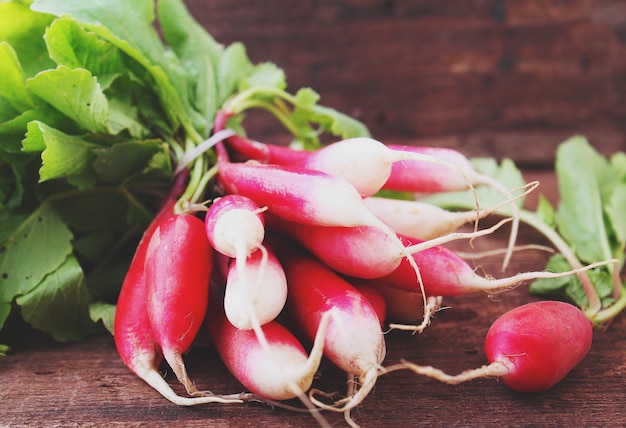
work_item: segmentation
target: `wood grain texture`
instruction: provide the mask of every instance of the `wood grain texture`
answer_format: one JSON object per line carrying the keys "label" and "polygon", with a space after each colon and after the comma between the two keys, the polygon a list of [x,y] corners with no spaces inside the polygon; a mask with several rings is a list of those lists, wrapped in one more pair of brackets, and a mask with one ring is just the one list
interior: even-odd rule
{"label": "wood grain texture", "polygon": [[[533,1],[473,0],[464,2],[419,0],[413,1],[368,0],[240,1],[235,3],[222,0],[186,0],[190,11],[219,42],[243,41],[253,62],[271,61],[284,68],[292,90],[309,85],[321,94],[323,103],[354,115],[366,123],[375,137],[385,142],[444,145],[458,148],[474,156],[512,157],[522,165],[549,165],[559,142],[574,134],[584,134],[605,153],[626,149],[626,2],[617,0]],[[265,116],[260,116],[251,127],[258,138],[270,138],[280,133],[280,128]]]}

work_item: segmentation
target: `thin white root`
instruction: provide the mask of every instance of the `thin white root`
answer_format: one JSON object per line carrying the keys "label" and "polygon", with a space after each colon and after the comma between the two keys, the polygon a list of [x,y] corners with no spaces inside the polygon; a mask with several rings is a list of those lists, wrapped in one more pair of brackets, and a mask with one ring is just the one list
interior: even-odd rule
{"label": "thin white root", "polygon": [[389,323],[389,329],[392,330],[394,329],[407,331],[411,331],[415,334],[416,333],[421,333],[430,324],[434,314],[440,310],[443,300],[443,296],[431,296],[427,298],[427,303],[424,317],[420,325],[416,325],[393,323]]}
{"label": "thin white root", "polygon": [[575,269],[563,272],[550,272],[546,271],[528,272],[520,273],[509,277],[497,279],[487,279],[488,287],[483,287],[482,290],[490,294],[500,293],[514,288],[523,282],[543,278],[558,278],[582,273],[595,268],[617,262],[617,258],[608,260],[597,262]]}
{"label": "thin white root", "polygon": [[359,389],[356,386],[356,382],[349,382],[348,389],[349,394],[345,398],[338,400],[332,404],[327,404],[322,402],[315,397],[316,393],[325,396],[328,395],[314,388],[309,393],[310,400],[317,406],[322,409],[336,412],[345,413],[358,406],[367,396],[373,388],[378,377],[379,367],[371,367],[360,376],[359,381],[361,385]]}
{"label": "thin white root", "polygon": [[408,252],[411,254],[429,249],[430,248],[457,240],[466,239],[472,239],[493,233],[503,225],[512,221],[512,218],[506,218],[489,228],[483,229],[472,232],[455,232],[436,238],[406,247]]}
{"label": "thin white root", "polygon": [[191,406],[203,404],[214,403],[230,404],[251,401],[252,395],[247,393],[233,394],[226,395],[208,394],[203,396],[191,397],[184,397],[177,394],[159,373],[155,370],[149,368],[143,371],[137,371],[137,375],[169,401],[179,406]]}
{"label": "thin white root", "polygon": [[478,378],[493,377],[502,377],[509,373],[509,369],[504,361],[495,361],[491,364],[482,366],[479,368],[464,371],[456,375],[450,375],[439,369],[429,366],[418,365],[407,361],[403,359],[397,364],[382,369],[384,374],[400,370],[410,370],[417,374],[423,375],[440,381],[449,384],[457,384]]}
{"label": "thin white root", "polygon": [[[495,249],[487,250],[479,252],[470,252],[456,251],[456,254],[465,259],[477,259],[490,257],[500,255],[508,251],[508,248],[500,249]],[[528,244],[526,245],[519,245],[514,247],[514,252],[529,250],[535,250],[548,252],[553,253],[556,251],[551,247],[545,246],[537,244]]]}

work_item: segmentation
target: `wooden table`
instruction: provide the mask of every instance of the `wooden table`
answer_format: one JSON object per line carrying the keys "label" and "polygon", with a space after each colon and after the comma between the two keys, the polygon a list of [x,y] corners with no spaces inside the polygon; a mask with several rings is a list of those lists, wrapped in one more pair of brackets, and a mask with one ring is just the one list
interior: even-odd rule
{"label": "wooden table", "polygon": [[[576,133],[585,134],[604,154],[626,149],[625,103],[626,35],[625,1],[522,2],[484,1],[453,2],[411,1],[266,1],[187,0],[190,11],[221,42],[243,41],[253,61],[272,61],[285,69],[291,89],[309,85],[321,93],[323,103],[358,117],[384,142],[433,144],[458,148],[469,156],[510,157],[525,168],[528,179],[540,178],[542,185],[539,190],[553,200],[557,197],[551,167],[557,143]],[[0,426],[265,426],[298,427],[318,425],[310,415],[272,409],[258,404],[175,407],[133,375],[119,360],[111,336],[94,337],[82,343],[56,344],[30,330],[20,330],[9,339],[15,350],[0,360]],[[626,380],[626,316],[620,315],[606,331],[597,331],[590,354],[565,380],[549,391],[533,395],[516,394],[494,379],[477,380],[453,387],[406,372],[397,372],[381,378],[364,403],[353,412],[354,419],[364,427],[407,426],[623,426],[626,421],[623,408]],[[524,286],[493,298],[481,294],[444,300],[449,309],[441,312],[421,336],[396,331],[386,335],[388,354],[384,364],[392,364],[402,358],[455,373],[485,364],[482,341],[493,319],[510,308],[534,299]],[[211,348],[197,348],[186,357],[191,375],[199,387],[219,392],[242,391]],[[516,254],[506,274],[543,268],[547,254],[527,251]],[[249,118],[254,137],[281,140],[281,129],[264,118]],[[327,388],[343,388],[345,376],[325,362],[318,381]],[[523,227],[520,242],[544,243],[538,235]],[[504,246],[506,235],[501,233],[483,240],[489,246]],[[484,271],[500,276],[498,260],[484,260]],[[344,426],[342,415],[324,413],[331,425]],[[166,378],[177,388],[170,372]]]}

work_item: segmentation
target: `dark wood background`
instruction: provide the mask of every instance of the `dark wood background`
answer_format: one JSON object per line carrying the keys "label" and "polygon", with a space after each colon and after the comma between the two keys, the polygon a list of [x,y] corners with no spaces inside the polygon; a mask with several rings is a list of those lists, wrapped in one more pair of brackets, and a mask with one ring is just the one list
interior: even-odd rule
{"label": "dark wood background", "polygon": [[[556,145],[573,134],[583,134],[604,154],[626,149],[626,1],[543,1],[471,0],[467,1],[393,0],[212,1],[186,0],[190,11],[219,42],[243,41],[253,62],[272,61],[284,69],[292,90],[309,85],[322,95],[322,103],[360,118],[381,142],[438,145],[458,148],[469,156],[510,157],[523,168],[528,179],[541,179],[540,191],[554,201],[557,195],[552,167]],[[311,416],[254,405],[175,407],[139,380],[120,362],[111,338],[103,335],[78,344],[54,344],[34,332],[27,330],[0,340],[12,344],[15,350],[0,360],[0,426],[316,426]],[[534,395],[515,394],[492,378],[451,386],[406,373],[396,373],[380,379],[374,391],[353,415],[363,427],[408,426],[624,426],[624,386],[626,382],[626,318],[622,315],[605,331],[596,331],[591,353],[564,381],[548,392]],[[483,338],[492,321],[507,309],[534,299],[524,286],[491,299],[483,294],[445,300],[448,307],[421,336],[398,332],[388,335],[388,365],[403,357],[454,373],[484,364]],[[199,387],[227,393],[242,390],[211,349],[192,350],[187,359],[191,375]],[[518,252],[507,272],[499,272],[499,260],[481,261],[482,270],[495,276],[543,268],[548,256],[540,252]],[[274,122],[253,115],[247,129],[257,138],[280,142],[286,136]],[[343,388],[344,376],[325,363],[319,380],[325,386]],[[545,243],[536,233],[523,227],[521,243]],[[487,247],[505,246],[506,233],[481,240]],[[345,426],[341,415],[326,415],[333,426]],[[166,377],[177,387],[169,372]]]}
{"label": "dark wood background", "polygon": [[[291,90],[308,85],[321,93],[323,103],[353,115],[365,122],[375,137],[385,142],[418,143],[451,146],[475,156],[512,157],[519,164],[531,167],[550,165],[557,143],[576,133],[584,134],[606,153],[626,149],[626,2],[613,0],[540,1],[472,0],[465,1],[321,0],[285,1],[241,0],[236,2],[187,0],[189,9],[221,43],[243,41],[253,62],[272,61],[285,70]],[[260,136],[270,136],[279,131],[272,121],[260,121],[254,125]]]}

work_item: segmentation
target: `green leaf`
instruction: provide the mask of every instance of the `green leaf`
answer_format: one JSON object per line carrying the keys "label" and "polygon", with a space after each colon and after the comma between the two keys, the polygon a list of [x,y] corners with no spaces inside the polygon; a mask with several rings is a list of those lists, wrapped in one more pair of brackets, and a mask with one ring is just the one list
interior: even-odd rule
{"label": "green leaf", "polygon": [[46,31],[45,38],[50,56],[58,65],[62,65],[72,69],[83,68],[89,70],[93,76],[97,76],[100,85],[105,89],[109,86],[111,81],[118,75],[128,72],[118,48],[110,43],[102,39],[92,32],[87,31],[74,20],[67,18],[61,18],[55,20]]}
{"label": "green leaf", "polygon": [[233,43],[225,49],[221,57],[218,67],[217,85],[218,89],[218,105],[222,105],[230,95],[238,89],[241,81],[253,71],[253,66],[248,57],[244,45],[240,43]]}
{"label": "green leaf", "polygon": [[36,287],[47,275],[58,269],[72,251],[71,242],[73,235],[58,215],[52,208],[50,204],[43,204],[14,229],[9,237],[0,248],[0,301],[2,305],[0,309],[0,330],[9,314],[11,302],[18,296],[26,294]]}
{"label": "green leaf", "polygon": [[272,63],[264,62],[265,63],[256,64],[249,74],[243,78],[239,84],[239,92],[250,88],[258,87],[273,88],[285,90],[287,86],[286,77],[283,70]]}
{"label": "green leaf", "polygon": [[17,56],[11,45],[6,42],[0,42],[0,75],[2,75],[2,79],[0,79],[0,96],[6,99],[14,108],[20,112],[33,108],[34,104],[25,86],[25,77]]}
{"label": "green leaf", "polygon": [[[499,165],[494,158],[472,158],[472,163],[479,172],[485,175],[493,178],[505,188],[510,190],[518,188],[526,184],[520,171],[517,167],[510,159],[503,159]],[[423,198],[424,201],[449,209],[475,209],[475,203],[474,194],[470,191],[463,192],[451,192],[436,194]],[[480,207],[487,207],[495,205],[506,199],[506,196],[492,187],[488,186],[481,186],[476,188],[476,194]],[[511,207],[508,205],[497,211],[505,215],[511,215]],[[523,199],[519,199],[517,204],[522,207]]]}
{"label": "green leaf", "polygon": [[96,78],[87,69],[71,69],[64,66],[60,66],[55,69],[41,72],[34,77],[28,80],[28,87],[31,92],[44,100],[78,124],[82,128],[91,132],[107,132],[108,110],[107,100]]}
{"label": "green leaf", "polygon": [[167,153],[166,145],[158,140],[130,140],[124,142],[118,143],[108,148],[101,148],[93,151],[98,156],[94,163],[94,169],[103,180],[111,182],[119,183],[132,176],[140,172],[149,165],[150,160],[159,152]]}
{"label": "green leaf", "polygon": [[539,195],[537,207],[536,214],[541,221],[546,224],[554,228],[555,226],[555,215],[554,208],[548,200],[544,195]]}
{"label": "green leaf", "polygon": [[49,15],[33,12],[27,5],[14,2],[0,2],[0,41],[6,41],[12,46],[18,57],[25,74],[28,77],[35,75],[39,71],[54,67],[54,63],[48,57],[43,37],[45,29],[52,21],[53,17]]}
{"label": "green leaf", "polygon": [[180,59],[181,63],[190,76],[189,82],[190,88],[190,102],[203,117],[203,122],[198,127],[203,130],[205,139],[212,129],[214,116],[218,108],[217,66],[223,49],[189,13],[183,2],[179,0],[160,0],[157,4],[157,12],[161,29],[166,40]]}
{"label": "green leaf", "polygon": [[359,121],[349,116],[334,109],[319,105],[313,107],[314,116],[310,120],[321,125],[322,125],[325,130],[344,139],[358,137],[369,137],[370,135],[369,131],[365,125]]}
{"label": "green leaf", "polygon": [[556,220],[560,233],[571,245],[581,260],[588,262],[604,260],[612,257],[610,246],[607,240],[607,231],[604,223],[603,210],[599,180],[600,171],[607,169],[607,163],[589,144],[585,138],[580,136],[575,136],[560,145],[557,150],[555,168],[559,185],[560,202],[556,214]]}
{"label": "green leaf", "polygon": [[[123,0],[92,0],[88,2],[81,0],[35,0],[31,6],[34,10],[59,16],[68,15],[85,27],[111,43],[134,60],[147,72],[154,83],[136,71],[133,71],[144,81],[150,83],[150,87],[157,93],[170,120],[175,126],[180,123],[187,124],[191,122],[192,113],[187,102],[188,82],[181,65],[162,43],[153,25],[154,17],[154,2],[150,0],[137,0],[130,2]],[[133,64],[128,64],[129,68],[134,69]]]}
{"label": "green leaf", "polygon": [[83,272],[78,262],[73,256],[68,256],[59,267],[45,277],[41,283],[27,293],[16,299],[17,304],[21,306],[21,312],[23,319],[37,329],[51,334],[55,340],[61,342],[81,340],[97,331],[96,327],[89,317],[89,306],[93,301],[90,291],[86,286]]}
{"label": "green leaf", "polygon": [[[576,280],[574,276],[565,276],[558,278],[540,278],[533,281],[529,287],[529,292],[536,295],[549,294],[554,294],[562,290]],[[557,253],[550,258],[546,266],[546,270],[552,272],[564,272],[569,270],[572,268],[562,255]]]}
{"label": "green leaf", "polygon": [[23,143],[25,152],[41,151],[42,165],[40,172],[40,182],[62,177],[66,177],[79,187],[83,188],[92,187],[96,181],[90,166],[96,157],[93,151],[98,146],[79,137],[67,135],[36,120],[28,125],[28,132]]}
{"label": "green leaf", "polygon": [[89,311],[90,317],[93,322],[97,322],[102,321],[104,326],[110,334],[114,334],[114,322],[116,306],[115,305],[102,302],[94,302],[89,307]]}
{"label": "green leaf", "polygon": [[0,356],[6,356],[7,354],[11,349],[8,345],[0,344]]}

